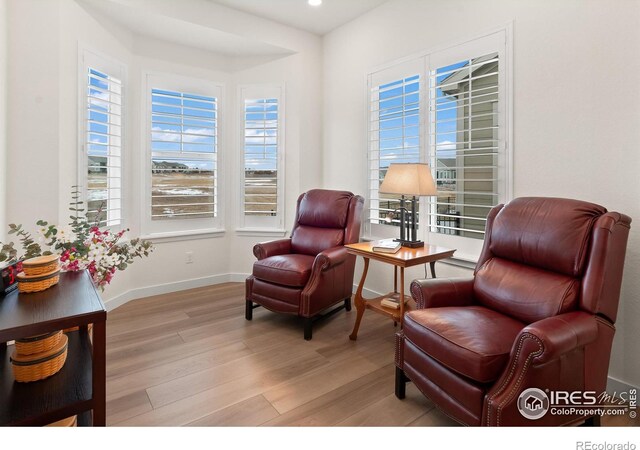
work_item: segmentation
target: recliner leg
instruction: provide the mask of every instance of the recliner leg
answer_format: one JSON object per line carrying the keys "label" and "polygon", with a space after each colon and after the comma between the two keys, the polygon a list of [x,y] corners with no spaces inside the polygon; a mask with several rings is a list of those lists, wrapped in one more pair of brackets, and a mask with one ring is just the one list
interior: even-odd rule
{"label": "recliner leg", "polygon": [[311,340],[312,338],[312,326],[313,322],[312,318],[308,317],[310,318],[304,318],[304,339],[307,340]]}
{"label": "recliner leg", "polygon": [[246,300],[245,315],[246,320],[250,321],[252,320],[253,302],[249,300]]}
{"label": "recliner leg", "polygon": [[350,297],[344,300],[344,307],[346,311],[351,311],[352,307],[351,302],[351,297]]}
{"label": "recliner leg", "polygon": [[395,371],[396,369],[395,376],[395,394],[398,399],[404,399],[406,395],[406,384],[408,380],[402,369],[396,366]]}
{"label": "recliner leg", "polygon": [[593,416],[588,418],[587,418],[582,426],[589,427],[600,427],[601,423],[601,416]]}

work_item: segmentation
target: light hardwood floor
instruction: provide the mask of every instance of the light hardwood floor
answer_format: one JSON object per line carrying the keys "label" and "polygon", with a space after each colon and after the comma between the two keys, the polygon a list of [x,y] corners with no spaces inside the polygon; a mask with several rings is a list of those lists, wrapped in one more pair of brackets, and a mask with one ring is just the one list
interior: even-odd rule
{"label": "light hardwood floor", "polygon": [[[219,285],[141,299],[126,304],[109,313],[107,323],[107,424],[111,426],[335,426],[452,426],[457,424],[444,415],[409,382],[405,400],[398,400],[394,395],[394,327],[389,320],[376,314],[366,313],[356,343],[348,339],[356,312],[341,312],[316,326],[312,341],[305,341],[302,336],[302,324],[297,318],[270,312],[262,308],[255,309],[253,322],[244,319],[244,283],[227,283]],[[631,425],[627,421],[619,419],[602,422],[608,425]]]}

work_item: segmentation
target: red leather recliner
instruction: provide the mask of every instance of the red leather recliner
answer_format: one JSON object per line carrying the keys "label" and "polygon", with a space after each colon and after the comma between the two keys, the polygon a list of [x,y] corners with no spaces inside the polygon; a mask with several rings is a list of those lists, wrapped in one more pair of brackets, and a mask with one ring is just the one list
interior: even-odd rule
{"label": "red leather recliner", "polygon": [[[364,199],[350,192],[315,189],[303,194],[298,198],[295,223],[290,238],[254,245],[253,252],[257,259],[253,267],[253,273],[246,281],[246,319],[251,320],[254,303],[276,312],[299,315],[304,318],[304,338],[309,341],[312,336],[312,324],[315,319],[325,317],[319,313],[340,302],[344,302],[344,308],[350,311],[355,261],[355,256],[347,254],[344,244],[356,243],[359,239],[362,212]],[[331,314],[343,308],[335,308]]]}
{"label": "red leather recliner", "polygon": [[488,215],[484,246],[472,279],[432,279],[412,282],[411,291],[419,309],[405,315],[404,329],[397,334],[396,361],[396,396],[403,399],[408,378],[445,413],[463,424],[496,426],[567,425],[587,421],[598,423],[598,419],[579,415],[554,415],[549,412],[536,420],[525,417],[518,408],[519,395],[528,388],[553,391],[594,391],[599,394],[605,390],[611,349],[618,306],[626,247],[631,218],[587,202],[554,198],[518,198],[505,205],[495,206]]}

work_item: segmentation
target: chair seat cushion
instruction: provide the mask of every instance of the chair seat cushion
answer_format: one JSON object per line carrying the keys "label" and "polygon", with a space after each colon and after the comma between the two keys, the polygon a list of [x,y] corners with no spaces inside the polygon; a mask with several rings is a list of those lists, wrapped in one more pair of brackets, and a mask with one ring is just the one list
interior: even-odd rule
{"label": "chair seat cushion", "polygon": [[497,380],[507,365],[512,346],[518,334],[527,325],[512,318],[481,306],[469,306],[467,307],[443,307],[412,311],[405,316],[404,333],[407,338],[425,353],[449,369],[478,382],[487,383]]}
{"label": "chair seat cushion", "polygon": [[313,256],[298,254],[288,254],[286,255],[280,255],[269,257],[254,263],[253,270],[253,275],[258,279],[269,282],[286,286],[297,287],[301,287],[305,286],[310,276],[312,266],[315,258]]}

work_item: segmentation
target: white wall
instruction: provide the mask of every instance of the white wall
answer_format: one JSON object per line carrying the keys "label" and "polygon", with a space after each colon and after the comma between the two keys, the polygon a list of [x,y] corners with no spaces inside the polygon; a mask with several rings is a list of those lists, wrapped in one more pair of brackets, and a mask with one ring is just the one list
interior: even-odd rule
{"label": "white wall", "polygon": [[[261,238],[235,236],[236,206],[234,193],[238,187],[240,172],[234,164],[234,154],[242,149],[236,141],[237,132],[235,95],[237,83],[280,83],[286,86],[286,109],[288,117],[286,129],[286,225],[290,227],[299,190],[322,185],[320,109],[307,106],[321,104],[321,39],[317,36],[248,15],[205,1],[185,0],[175,15],[208,26],[223,19],[251,38],[278,44],[289,43],[291,48],[281,55],[229,56],[136,35],[92,9],[87,10],[72,0],[8,0],[8,12],[12,23],[9,53],[9,107],[13,113],[9,123],[10,167],[18,168],[9,174],[10,196],[6,220],[32,226],[38,218],[67,223],[71,186],[76,183],[78,138],[78,44],[125,64],[129,77],[125,86],[124,187],[126,191],[125,224],[133,237],[144,233],[141,222],[144,196],[143,176],[145,161],[143,74],[148,71],[181,75],[223,83],[226,87],[224,131],[227,143],[221,150],[225,183],[223,195],[226,232],[224,236],[156,242],[156,250],[146,261],[137,263],[118,275],[103,295],[110,308],[136,297],[229,280],[232,273],[249,273],[253,262],[252,245]],[[153,3],[159,13],[175,7],[175,2],[159,1]],[[193,264],[186,264],[185,252],[193,252]],[[121,0],[124,5],[140,6],[138,0]]]}
{"label": "white wall", "polygon": [[7,177],[8,195],[6,220],[15,223],[33,223],[36,218],[57,218],[58,209],[59,129],[59,30],[60,8],[58,1],[14,0],[8,2],[9,33],[7,91],[7,109],[10,113],[7,118]]}
{"label": "white wall", "polygon": [[[640,141],[640,94],[637,75],[640,63],[640,2],[614,2],[574,0],[483,1],[465,0],[394,0],[326,35],[324,39],[324,181],[327,188],[347,188],[366,195],[365,170],[366,166],[365,101],[366,73],[376,66],[418,52],[459,42],[514,21],[514,196],[538,195],[575,198],[594,202],[629,215],[635,220],[629,240],[622,295],[610,371],[612,377],[640,386],[640,361],[633,353],[640,345],[640,304],[637,300],[640,295],[640,201],[640,153],[637,146]],[[373,289],[384,291],[391,287],[389,273],[374,269],[367,284]],[[440,265],[440,276],[472,272]],[[420,275],[420,271],[412,271],[409,280]]]}
{"label": "white wall", "polygon": [[6,2],[0,1],[0,241],[4,240],[6,233],[5,227],[6,221],[6,203],[7,169],[7,138],[6,134],[7,108],[7,52],[8,22]]}

